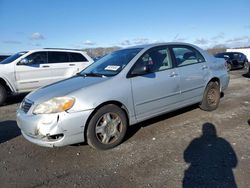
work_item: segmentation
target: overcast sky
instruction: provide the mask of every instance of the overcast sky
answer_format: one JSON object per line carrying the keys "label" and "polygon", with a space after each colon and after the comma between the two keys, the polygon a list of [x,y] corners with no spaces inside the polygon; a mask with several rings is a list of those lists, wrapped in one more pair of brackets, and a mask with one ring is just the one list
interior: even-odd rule
{"label": "overcast sky", "polygon": [[14,53],[20,51],[37,48],[50,47],[73,48],[85,48],[118,46],[125,47],[133,45],[157,42],[162,42],[181,41],[195,44],[203,48],[208,48],[218,45],[225,45],[229,47],[250,46],[250,0],[187,0],[84,0],[0,0],[0,53]]}

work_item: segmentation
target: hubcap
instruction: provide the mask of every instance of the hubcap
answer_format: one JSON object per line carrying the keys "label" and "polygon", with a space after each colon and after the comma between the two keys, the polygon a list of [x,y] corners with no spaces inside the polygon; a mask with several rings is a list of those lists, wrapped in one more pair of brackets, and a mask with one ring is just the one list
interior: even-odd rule
{"label": "hubcap", "polygon": [[121,119],[118,114],[112,113],[106,113],[100,117],[96,125],[95,132],[96,130],[96,135],[99,141],[104,144],[110,144],[114,142],[119,139],[120,135],[122,131],[123,125]]}
{"label": "hubcap", "polygon": [[209,90],[207,96],[207,100],[209,105],[211,106],[215,106],[217,104],[218,100],[218,93],[216,89],[213,88]]}

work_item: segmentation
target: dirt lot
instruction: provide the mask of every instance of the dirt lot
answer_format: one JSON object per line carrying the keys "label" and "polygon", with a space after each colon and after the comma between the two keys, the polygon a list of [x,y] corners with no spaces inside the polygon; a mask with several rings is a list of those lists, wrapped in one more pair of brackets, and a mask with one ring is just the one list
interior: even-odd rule
{"label": "dirt lot", "polygon": [[107,151],[97,151],[84,144],[59,148],[43,148],[28,142],[21,135],[15,121],[15,111],[23,96],[9,98],[7,106],[0,107],[0,187],[126,187],[200,187],[206,186],[217,187],[250,187],[250,127],[247,122],[250,118],[250,78],[244,77],[245,70],[231,71],[231,78],[229,87],[217,110],[212,112],[205,112],[194,106],[183,109],[139,124],[130,128],[126,141],[114,149]]}

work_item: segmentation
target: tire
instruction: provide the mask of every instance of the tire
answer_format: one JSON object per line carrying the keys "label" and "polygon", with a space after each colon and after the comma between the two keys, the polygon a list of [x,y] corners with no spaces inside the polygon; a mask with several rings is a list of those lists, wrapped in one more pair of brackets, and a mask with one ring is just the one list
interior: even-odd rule
{"label": "tire", "polygon": [[232,67],[232,65],[228,63],[227,64],[227,70],[228,72],[231,71]]}
{"label": "tire", "polygon": [[0,106],[5,102],[7,95],[7,93],[5,87],[0,84]]}
{"label": "tire", "polygon": [[243,68],[247,70],[249,69],[249,62],[246,61],[244,64],[244,67]]}
{"label": "tire", "polygon": [[90,146],[96,149],[107,150],[105,149],[110,149],[120,144],[123,140],[125,136],[127,129],[128,123],[125,112],[120,108],[115,105],[111,104],[102,107],[98,110],[96,112],[93,116],[89,122],[87,129],[87,141]]}
{"label": "tire", "polygon": [[220,101],[220,87],[218,83],[219,82],[209,82],[204,92],[203,99],[200,105],[200,108],[203,110],[208,111],[212,111],[216,109],[217,109],[218,106]]}

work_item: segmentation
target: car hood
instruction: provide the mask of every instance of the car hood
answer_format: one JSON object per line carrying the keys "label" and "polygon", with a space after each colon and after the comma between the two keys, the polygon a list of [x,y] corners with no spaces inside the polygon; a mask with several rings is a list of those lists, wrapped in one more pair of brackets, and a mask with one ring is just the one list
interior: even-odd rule
{"label": "car hood", "polygon": [[71,78],[54,83],[44,87],[38,89],[29,94],[26,98],[34,102],[35,103],[40,103],[51,99],[55,97],[65,96],[66,95],[73,92],[87,87],[96,84],[100,83],[110,78],[96,77],[89,77],[77,76]]}

